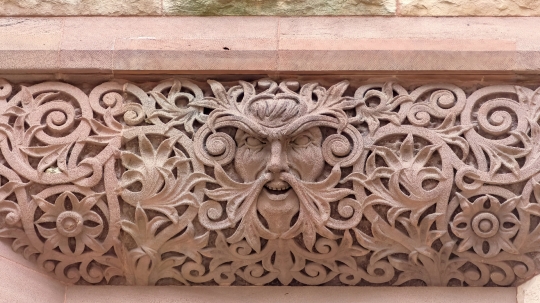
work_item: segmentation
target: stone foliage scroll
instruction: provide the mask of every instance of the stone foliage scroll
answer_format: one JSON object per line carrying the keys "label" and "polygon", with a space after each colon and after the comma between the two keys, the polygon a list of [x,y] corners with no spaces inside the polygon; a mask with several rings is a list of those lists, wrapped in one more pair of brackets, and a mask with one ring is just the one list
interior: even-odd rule
{"label": "stone foliage scroll", "polygon": [[68,83],[48,82],[23,87],[0,80],[0,237],[12,239],[12,246],[40,268],[66,283],[150,285],[391,285],[470,286],[505,286],[519,284],[537,274],[540,244],[540,91],[518,86],[487,86],[468,93],[453,84],[429,84],[408,90],[395,83],[350,86],[346,80],[327,87],[314,83],[269,80],[199,83],[185,79],[172,79],[158,83],[138,85],[127,81],[106,82],[86,91]]}

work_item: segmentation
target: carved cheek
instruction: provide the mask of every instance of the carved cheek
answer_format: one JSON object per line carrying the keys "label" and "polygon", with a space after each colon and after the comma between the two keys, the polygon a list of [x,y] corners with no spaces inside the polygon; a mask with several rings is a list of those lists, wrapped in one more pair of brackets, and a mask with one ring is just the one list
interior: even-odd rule
{"label": "carved cheek", "polygon": [[256,180],[258,176],[262,173],[269,158],[270,154],[266,147],[258,149],[253,149],[248,147],[245,145],[238,148],[236,153],[235,160],[235,168],[237,172],[244,181],[247,182]]}
{"label": "carved cheek", "polygon": [[289,147],[289,159],[291,167],[299,174],[301,179],[305,181],[315,181],[321,174],[324,167],[324,159],[322,153],[321,147],[314,144],[310,144],[305,147],[301,148],[295,147]]}

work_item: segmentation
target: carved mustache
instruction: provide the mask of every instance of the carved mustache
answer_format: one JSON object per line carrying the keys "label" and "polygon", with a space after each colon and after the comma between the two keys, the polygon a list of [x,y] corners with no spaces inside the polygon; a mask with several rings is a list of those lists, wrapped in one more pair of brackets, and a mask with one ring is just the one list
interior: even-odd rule
{"label": "carved mustache", "polygon": [[[288,172],[282,172],[277,174],[271,173],[267,173],[262,175],[261,177],[269,181],[262,183],[256,182],[254,185],[258,183],[263,185],[266,189],[273,191],[285,192],[292,188],[293,190],[297,191],[304,187],[301,184],[304,182],[293,174]],[[262,191],[262,188],[257,189]]]}
{"label": "carved mustache", "polygon": [[264,187],[266,187],[268,189],[276,191],[284,191],[290,189],[291,187],[288,183],[280,180],[276,181],[274,180],[265,184]]}

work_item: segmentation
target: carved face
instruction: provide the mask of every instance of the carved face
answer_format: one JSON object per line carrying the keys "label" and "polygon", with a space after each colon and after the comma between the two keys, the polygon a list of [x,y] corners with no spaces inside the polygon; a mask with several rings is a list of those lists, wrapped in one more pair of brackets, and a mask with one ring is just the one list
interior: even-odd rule
{"label": "carved face", "polygon": [[302,180],[307,181],[315,181],[322,171],[324,165],[324,161],[321,148],[322,136],[320,129],[317,126],[290,138],[269,139],[247,133],[241,130],[237,131],[235,138],[238,147],[236,155],[235,167],[242,178],[246,181],[253,181],[259,177],[264,172],[270,172],[274,174],[274,179],[264,186],[271,190],[277,191],[284,190],[288,188],[279,178],[279,173],[290,173]]}
{"label": "carved face", "polygon": [[325,162],[321,150],[322,136],[319,127],[313,127],[294,136],[277,138],[268,138],[238,130],[235,137],[237,148],[235,160],[235,166],[236,170],[246,183],[258,179],[262,174],[271,173],[271,180],[264,185],[256,205],[259,211],[269,223],[270,229],[276,232],[285,232],[289,227],[290,221],[299,209],[299,202],[296,194],[289,183],[285,181],[287,176],[293,176],[301,181],[314,182],[322,172]]}
{"label": "carved face", "polygon": [[[259,252],[262,244],[260,239],[290,239],[300,234],[307,249],[312,250],[317,240],[317,234],[332,237],[330,228],[338,228],[337,222],[346,218],[345,223],[339,225],[339,229],[349,229],[356,225],[362,217],[361,205],[346,196],[355,194],[351,189],[336,187],[341,180],[341,167],[351,167],[358,158],[362,150],[361,134],[349,122],[348,114],[343,110],[355,107],[357,101],[342,97],[348,83],[343,82],[327,90],[313,83],[304,85],[298,92],[299,84],[294,82],[284,82],[278,85],[271,81],[258,81],[257,86],[244,82],[227,90],[219,83],[210,81],[215,97],[208,97],[203,103],[213,108],[206,123],[194,135],[197,158],[214,169],[215,179],[221,187],[205,191],[209,199],[203,202],[199,209],[200,222],[206,227],[214,229],[237,226],[237,230],[227,241],[240,241],[244,238],[255,251]],[[341,218],[337,221],[332,216],[332,205],[336,205]],[[234,164],[235,176],[229,175],[229,164]],[[323,137],[322,127],[334,133]],[[323,170],[327,165],[333,168],[323,177]],[[236,129],[235,135],[231,138],[229,130]]]}

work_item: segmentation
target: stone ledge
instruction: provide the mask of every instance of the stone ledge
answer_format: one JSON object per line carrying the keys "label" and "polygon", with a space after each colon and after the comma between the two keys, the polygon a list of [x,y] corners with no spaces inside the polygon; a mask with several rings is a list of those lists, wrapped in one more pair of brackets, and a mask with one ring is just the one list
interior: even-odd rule
{"label": "stone ledge", "polygon": [[[414,303],[418,302],[435,303],[453,302],[496,303],[511,303],[516,302],[516,288],[470,288],[457,291],[453,288],[434,287],[428,288],[409,287],[395,288],[366,287],[358,288],[330,287],[161,287],[157,289],[152,287],[102,286],[96,292],[96,287],[88,286],[65,286],[53,281],[41,280],[39,276],[30,276],[26,269],[16,268],[5,268],[5,264],[11,264],[0,259],[0,267],[10,272],[3,281],[4,287],[0,287],[0,296],[4,302],[32,303],[37,301],[55,303],[122,302],[183,302],[193,303],[218,301],[222,303],[243,302],[247,301],[256,303],[275,302],[277,298],[282,303],[295,302],[327,302],[327,298],[331,297],[335,302],[350,303],[356,302],[371,303],[388,302],[397,300],[401,303]],[[534,302],[522,297],[520,303]],[[27,287],[31,281],[33,287]],[[21,278],[26,282],[21,284]]]}
{"label": "stone ledge", "polygon": [[488,17],[438,18],[331,17],[124,17],[74,17],[18,18],[0,18],[0,72],[5,73],[96,73],[109,74],[125,72],[143,72],[147,73],[172,71],[207,72],[221,72],[239,71],[243,73],[268,72],[342,72],[353,73],[361,71],[415,72],[436,71],[470,73],[518,72],[533,73],[540,70],[540,33],[534,30],[540,18],[492,18]]}
{"label": "stone ledge", "polygon": [[67,287],[66,303],[84,303],[109,301],[114,302],[174,302],[190,303],[209,302],[231,303],[242,302],[267,303],[276,302],[288,303],[299,302],[309,302],[316,303],[327,302],[354,303],[358,302],[369,303],[389,302],[412,303],[422,302],[429,303],[461,302],[488,303],[513,303],[516,299],[516,288],[499,288],[495,289],[477,288],[460,289],[435,287],[425,288],[404,287],[400,288],[382,288],[364,287],[360,288],[328,287],[160,287],[156,292],[156,288],[144,287],[114,287],[106,286],[100,287],[97,293],[95,287],[79,286]]}

